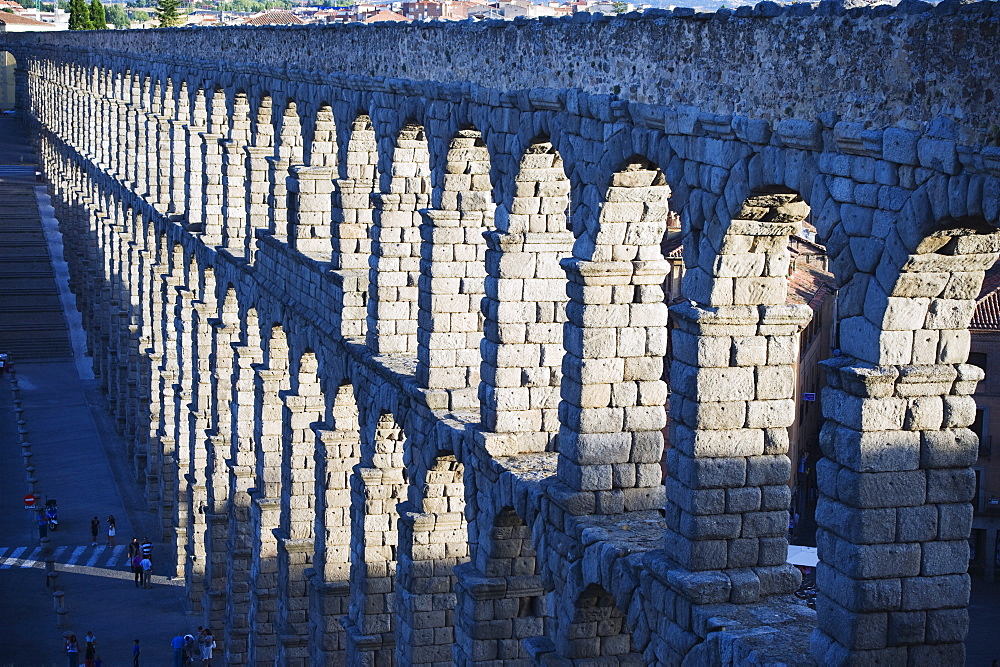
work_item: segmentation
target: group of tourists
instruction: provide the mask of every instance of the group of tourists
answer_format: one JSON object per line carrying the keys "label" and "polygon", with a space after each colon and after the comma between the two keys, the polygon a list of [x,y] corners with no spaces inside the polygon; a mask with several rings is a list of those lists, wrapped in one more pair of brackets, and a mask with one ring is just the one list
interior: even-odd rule
{"label": "group of tourists", "polygon": [[[116,521],[114,515],[109,515],[107,521],[107,546],[111,547],[115,547],[116,527]],[[94,516],[91,523],[92,546],[98,545],[98,536],[100,532],[100,527],[101,523],[98,516]]]}
{"label": "group of tourists", "polygon": [[128,561],[134,576],[135,587],[141,587],[145,589],[151,588],[152,564],[151,556],[152,552],[152,544],[146,537],[140,542],[137,537],[133,539],[128,548]]}
{"label": "group of tourists", "polygon": [[[102,663],[100,656],[97,652],[96,647],[96,635],[89,629],[84,639],[85,644],[84,653],[85,663],[86,667],[101,667]],[[78,667],[79,663],[80,651],[78,640],[76,634],[70,634],[66,639],[65,650],[67,655],[69,667]]]}
{"label": "group of tourists", "polygon": [[212,662],[213,654],[216,644],[214,637],[210,629],[199,626],[196,634],[177,634],[170,642],[174,652],[174,667],[186,667],[200,661],[205,667],[210,667]]}

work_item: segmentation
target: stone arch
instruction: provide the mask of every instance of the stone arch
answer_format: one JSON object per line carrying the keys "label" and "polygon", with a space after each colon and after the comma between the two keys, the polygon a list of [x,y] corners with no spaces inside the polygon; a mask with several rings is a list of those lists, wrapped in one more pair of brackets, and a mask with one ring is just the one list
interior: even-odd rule
{"label": "stone arch", "polygon": [[222,194],[220,199],[222,223],[221,244],[234,254],[243,255],[247,241],[247,184],[246,151],[252,140],[253,130],[250,99],[243,89],[239,87],[231,97],[231,113],[228,137],[221,139],[221,174]]}
{"label": "stone arch", "polygon": [[[960,210],[959,217],[934,209],[928,198],[941,181],[919,188],[901,210],[895,226],[889,230],[876,270],[869,277],[862,308],[841,320],[841,354],[825,363],[829,385],[823,392],[824,425],[820,440],[824,458],[819,461],[820,497],[817,508],[818,584],[818,628],[813,638],[816,659],[865,647],[846,633],[860,615],[852,600],[876,578],[891,576],[869,562],[854,564],[834,556],[861,543],[870,554],[894,553],[898,568],[890,575],[900,579],[903,591],[929,580],[939,587],[932,598],[908,605],[919,622],[905,635],[878,636],[880,649],[895,650],[930,631],[928,618],[969,604],[968,544],[976,479],[971,467],[978,457],[978,437],[968,428],[977,416],[973,394],[984,373],[978,366],[967,364],[970,337],[968,330],[985,272],[1000,258],[1000,230],[978,213]],[[940,650],[961,654],[968,616],[958,615],[954,634],[940,642]],[[881,531],[858,534],[859,522],[879,518]],[[877,601],[864,609],[873,613],[890,613],[891,602]],[[917,517],[934,517],[938,523],[910,524]],[[920,554],[921,564],[901,565]],[[823,482],[838,479],[836,490]]]}
{"label": "stone arch", "polygon": [[378,154],[374,128],[368,115],[363,113],[356,116],[350,126],[350,133],[344,142],[346,151],[340,169],[342,176],[335,185],[333,218],[334,232],[334,265],[342,279],[342,298],[340,335],[345,338],[363,338],[367,332],[368,300],[370,261],[372,249],[373,205],[372,196],[376,191],[378,180]]}
{"label": "stone arch", "polygon": [[468,411],[477,405],[480,376],[483,317],[480,304],[485,294],[485,233],[493,228],[493,211],[490,155],[479,129],[471,128],[458,130],[451,139],[443,160],[443,170],[432,195],[433,207],[422,211],[424,227],[419,279],[421,315],[418,319],[417,381],[432,390],[446,392],[448,408],[454,411]]}
{"label": "stone arch", "polygon": [[9,51],[4,50],[0,52],[0,111],[12,110],[18,107],[17,81],[15,71],[17,67],[17,61],[13,54]]}
{"label": "stone arch", "polygon": [[336,170],[338,153],[337,140],[337,131],[334,113],[332,107],[329,103],[323,102],[310,117],[309,121],[304,129],[307,136],[305,155],[305,163],[312,167],[328,167]]}
{"label": "stone arch", "polygon": [[407,434],[391,412],[376,412],[362,442],[362,458],[351,479],[351,584],[349,610],[345,625],[347,633],[347,664],[391,664],[394,653],[397,600],[396,574],[399,540],[397,504],[405,498],[407,491],[407,476],[403,464]]}
{"label": "stone arch", "polygon": [[[544,635],[545,599],[530,527],[510,505],[501,508],[489,525],[486,540],[481,539],[479,562],[458,568],[458,597],[455,652],[455,663],[462,664],[478,660],[529,660],[531,656],[527,641]],[[478,636],[474,624],[490,621],[506,631],[489,637]]]}
{"label": "stone arch", "polygon": [[618,606],[613,596],[598,584],[592,583],[587,585],[574,600],[570,595],[564,598],[568,606],[565,610],[565,639],[557,642],[556,650],[562,657],[573,660],[575,664],[612,664],[641,665],[646,664],[643,655],[633,652],[631,633],[627,626],[625,615]]}
{"label": "stone arch", "polygon": [[268,178],[269,188],[268,229],[276,238],[283,241],[288,238],[289,226],[293,221],[289,216],[289,207],[287,181],[291,165],[301,165],[304,158],[304,141],[301,122],[296,101],[288,98],[279,117],[280,124],[276,135],[273,155],[265,159],[268,166]]}
{"label": "stone arch", "polygon": [[[561,156],[546,135],[532,140],[521,156],[511,199],[499,207],[497,213],[498,231],[485,235],[489,247],[484,262],[489,274],[485,283],[484,313],[486,317],[484,353],[480,394],[482,423],[488,431],[517,434],[517,449],[522,452],[554,450],[559,426],[558,416],[559,388],[562,379],[563,325],[566,320],[566,283],[560,260],[570,255],[574,238],[567,226],[570,185]],[[513,350],[524,350],[528,354],[512,355]]]}
{"label": "stone arch", "polygon": [[597,514],[656,508],[663,498],[659,463],[663,447],[666,394],[663,363],[667,339],[667,313],[662,287],[668,267],[659,247],[667,225],[669,188],[661,171],[647,159],[633,155],[612,176],[603,202],[597,208],[598,220],[583,229],[574,246],[574,256],[561,261],[569,280],[561,391],[558,478],[570,488],[591,493]]}
{"label": "stone arch", "polygon": [[361,447],[359,412],[353,387],[346,379],[334,390],[330,423],[317,432],[317,458],[315,484],[317,504],[314,572],[310,578],[310,664],[322,664],[328,660],[345,660],[346,640],[340,618],[348,613],[351,558],[351,478],[354,468],[360,463]]}
{"label": "stone arch", "polygon": [[372,248],[366,342],[375,353],[417,354],[418,284],[420,271],[421,219],[419,211],[429,205],[431,188],[429,154],[424,127],[408,119],[393,138],[382,138],[379,143],[386,143],[386,150],[380,152],[388,168],[381,170],[381,192],[372,196],[375,203],[371,238]]}

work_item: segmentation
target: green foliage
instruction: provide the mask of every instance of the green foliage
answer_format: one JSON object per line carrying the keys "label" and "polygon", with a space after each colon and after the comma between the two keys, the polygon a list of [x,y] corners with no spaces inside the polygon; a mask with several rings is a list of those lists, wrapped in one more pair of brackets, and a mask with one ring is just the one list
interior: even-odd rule
{"label": "green foliage", "polygon": [[89,10],[91,29],[100,30],[107,29],[106,12],[104,7],[100,0],[91,0]]}
{"label": "green foliage", "polygon": [[613,11],[617,14],[621,14],[627,12],[628,8],[626,2],[620,1],[616,1],[612,2]]}
{"label": "green foliage", "polygon": [[132,20],[142,22],[146,22],[150,20],[150,15],[148,12],[141,10],[132,10],[129,14]]}
{"label": "green foliage", "polygon": [[270,9],[278,8],[281,9],[288,9],[292,7],[292,2],[289,0],[228,0],[219,4],[219,9],[223,11],[257,13]]}
{"label": "green foliage", "polygon": [[85,0],[71,0],[70,4],[69,27],[70,30],[87,30],[91,29],[90,11]]}
{"label": "green foliage", "polygon": [[8,7],[2,7],[4,8],[0,8],[0,11],[2,11],[6,13],[10,13],[12,14],[14,13],[12,9]]}
{"label": "green foliage", "polygon": [[130,25],[130,21],[128,16],[124,9],[120,5],[114,4],[105,8],[106,12],[106,20],[117,28],[128,28]]}
{"label": "green foliage", "polygon": [[179,0],[158,0],[154,12],[158,27],[165,28],[180,26],[182,22],[178,10]]}
{"label": "green foliage", "polygon": [[69,12],[71,7],[70,0],[58,0],[58,7],[64,11]]}
{"label": "green foliage", "polygon": [[50,3],[41,3],[39,7],[41,12],[55,12],[55,6]]}

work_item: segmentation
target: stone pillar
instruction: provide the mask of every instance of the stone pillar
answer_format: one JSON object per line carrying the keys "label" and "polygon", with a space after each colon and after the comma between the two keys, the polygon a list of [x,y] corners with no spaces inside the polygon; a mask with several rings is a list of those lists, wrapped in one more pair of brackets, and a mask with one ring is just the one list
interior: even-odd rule
{"label": "stone pillar", "polygon": [[204,171],[202,178],[202,202],[201,206],[202,242],[209,247],[220,245],[223,239],[223,195],[222,174],[223,166],[222,151],[220,143],[223,139],[222,134],[202,132],[200,136],[201,140],[201,166]]}
{"label": "stone pillar", "polygon": [[333,234],[335,271],[341,282],[342,296],[340,312],[341,323],[340,335],[345,338],[362,338],[366,332],[367,305],[369,285],[369,260],[371,252],[371,242],[369,234],[373,221],[371,196],[374,186],[371,182],[354,179],[336,179],[334,183],[332,216],[335,229]]}
{"label": "stone pillar", "polygon": [[414,222],[416,194],[371,194],[375,209],[375,236],[372,240],[372,250],[370,262],[367,337],[367,345],[377,354],[417,354],[417,342],[419,254],[420,239],[418,226]]}
{"label": "stone pillar", "polygon": [[288,203],[288,229],[290,246],[297,251],[317,261],[330,262],[333,256],[332,233],[332,202],[334,167],[313,167],[294,165],[289,170],[291,174],[286,180]]}
{"label": "stone pillar", "polygon": [[558,411],[563,351],[563,323],[565,319],[566,277],[558,262],[571,254],[574,238],[570,231],[563,232],[508,234],[493,231],[485,234],[488,249],[486,254],[485,317],[480,391],[481,419],[486,431],[517,436],[505,439],[510,454],[553,450],[559,427]]}
{"label": "stone pillar", "polygon": [[288,231],[289,219],[287,205],[287,180],[291,163],[287,157],[271,155],[265,158],[267,166],[267,180],[269,187],[267,215],[267,229],[278,241],[286,241],[288,237]]}
{"label": "stone pillar", "polygon": [[561,261],[569,279],[563,375],[561,390],[558,477],[578,498],[573,512],[607,514],[659,508],[663,502],[660,461],[663,449],[662,430],[666,424],[666,386],[663,380],[663,361],[667,345],[667,312],[661,286],[668,267],[664,260],[595,262],[571,258]]}
{"label": "stone pillar", "polygon": [[245,236],[246,251],[245,256],[252,262],[256,252],[256,229],[268,229],[269,219],[269,203],[270,185],[268,179],[268,158],[272,156],[274,149],[270,147],[248,146],[244,148],[246,155],[246,198],[247,224]]}
{"label": "stone pillar", "polygon": [[964,364],[878,366],[844,355],[825,361],[828,385],[821,394],[825,423],[819,438],[824,457],[817,465],[820,497],[817,507],[819,566],[817,575],[819,624],[811,646],[818,663],[874,661],[890,664],[963,664],[970,589],[967,540],[971,527],[975,476],[970,467],[977,457],[978,441],[968,427],[975,418],[975,403],[971,396],[984,373],[978,367]]}
{"label": "stone pillar", "polygon": [[245,151],[246,147],[233,140],[221,140],[222,172],[222,245],[234,255],[240,257],[244,256],[246,249],[247,219],[247,169]]}
{"label": "stone pillar", "polygon": [[166,167],[169,175],[164,199],[167,203],[166,210],[167,214],[177,215],[185,213],[186,207],[185,184],[187,140],[186,127],[187,121],[183,119],[170,119],[168,123],[169,139],[169,163]]}
{"label": "stone pillar", "polygon": [[424,481],[423,513],[408,502],[400,506],[399,533],[400,544],[396,576],[398,620],[396,654],[396,663],[400,665],[422,665],[447,663],[451,660],[455,634],[456,578],[455,567],[466,560],[469,554],[467,527],[463,513],[465,505],[461,466],[451,458],[428,472]]}
{"label": "stone pillar", "polygon": [[402,469],[395,468],[379,469],[358,465],[351,481],[351,582],[349,612],[343,621],[347,636],[347,664],[373,667],[394,664],[396,593],[394,585],[396,566],[395,552],[398,544],[397,517],[396,506],[406,493]]}
{"label": "stone pillar", "polygon": [[481,239],[469,238],[473,233],[481,236],[482,224],[469,219],[475,216],[484,217],[483,212],[424,209],[421,213],[423,218],[419,287],[417,382],[422,386],[446,395],[448,408],[454,411],[467,411],[477,406],[480,374],[482,331],[481,303],[484,292],[485,269],[478,257],[485,248]]}
{"label": "stone pillar", "polygon": [[204,175],[203,153],[201,144],[207,129],[202,125],[197,125],[198,120],[196,116],[185,128],[186,134],[185,207],[186,213],[185,228],[194,232],[200,232],[204,230],[204,211],[203,207],[204,193],[203,189]]}

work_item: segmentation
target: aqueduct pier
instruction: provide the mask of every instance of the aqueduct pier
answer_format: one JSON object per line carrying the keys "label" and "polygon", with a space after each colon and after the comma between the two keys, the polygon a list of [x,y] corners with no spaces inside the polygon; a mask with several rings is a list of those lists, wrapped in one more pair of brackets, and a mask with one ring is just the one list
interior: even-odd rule
{"label": "aqueduct pier", "polygon": [[[95,364],[151,505],[158,510],[195,608],[205,612],[232,664],[414,664],[443,663],[718,664],[810,660],[832,664],[962,664],[968,621],[968,549],[976,451],[972,391],[983,373],[967,363],[970,316],[984,273],[1000,253],[1000,151],[996,124],[1000,5],[907,2],[855,11],[764,3],[751,10],[480,23],[0,35],[0,47],[17,58],[17,102],[34,136],[51,185]],[[800,576],[785,560],[796,334],[809,318],[808,308],[786,304],[789,236],[807,216],[826,246],[837,282],[837,353],[826,364],[821,441],[817,611],[791,600]],[[684,302],[666,309],[660,240],[675,213],[684,232]],[[671,449],[661,473],[668,379]]]}

